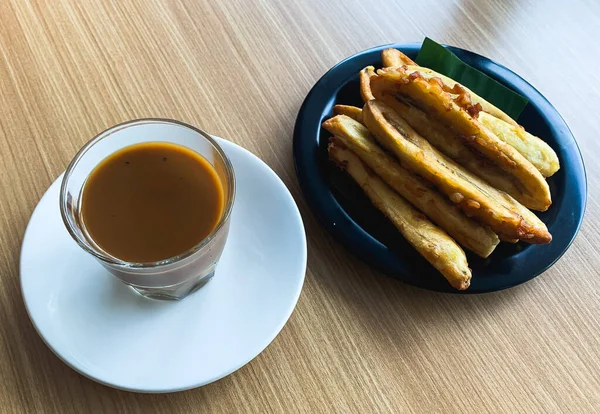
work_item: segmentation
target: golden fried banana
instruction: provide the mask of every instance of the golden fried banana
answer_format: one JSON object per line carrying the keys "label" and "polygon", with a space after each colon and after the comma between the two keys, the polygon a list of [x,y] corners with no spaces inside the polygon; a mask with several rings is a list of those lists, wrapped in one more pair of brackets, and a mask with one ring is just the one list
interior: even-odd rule
{"label": "golden fried banana", "polygon": [[[512,146],[518,151],[527,159],[541,172],[544,177],[548,177],[554,174],[560,167],[557,155],[543,140],[530,134],[514,120],[509,116],[498,108],[463,85],[461,85],[470,95],[471,99],[475,104],[479,103],[482,108],[477,117],[480,122],[502,140]],[[450,90],[454,88],[457,82],[450,78],[436,72],[428,68],[415,65],[407,65],[408,73],[419,72],[426,78],[438,77]]]}
{"label": "golden fried banana", "polygon": [[550,190],[547,182],[538,170],[514,148],[500,139],[487,128],[480,123],[475,117],[480,110],[480,105],[473,104],[468,93],[457,83],[451,93],[458,95],[455,99],[451,94],[445,91],[445,87],[441,80],[435,78],[427,79],[417,72],[409,74],[403,67],[391,70],[380,70],[379,75],[371,78],[370,84],[372,92],[377,96],[386,95],[391,95],[396,99],[418,107],[439,120],[466,143],[519,182],[525,192],[539,203],[535,208],[544,212],[551,204]]}
{"label": "golden fried banana", "polygon": [[[477,115],[477,119],[486,127],[490,129],[494,134],[503,141],[512,146],[518,151],[541,172],[544,177],[549,177],[555,173],[560,167],[557,155],[551,147],[539,138],[529,133],[513,119],[501,110],[465,86],[461,85],[471,96],[473,103],[481,105],[482,111]],[[438,77],[449,89],[453,89],[458,82],[431,69],[425,67],[414,65],[407,65],[407,72],[418,72],[426,78]]]}
{"label": "golden fried banana", "polygon": [[498,167],[490,163],[487,159],[476,152],[455,134],[436,119],[411,104],[399,101],[393,95],[377,93],[377,98],[395,110],[420,135],[426,139],[435,147],[453,160],[498,189],[507,193],[525,206],[535,210],[547,208],[545,203],[540,203],[538,199],[528,194],[519,181],[508,175]]}
{"label": "golden fried banana", "polygon": [[349,117],[362,124],[362,109],[354,106],[344,105],[335,105],[333,108],[333,113],[336,115],[345,115]]}
{"label": "golden fried banana", "polygon": [[482,110],[498,118],[516,126],[519,125],[511,117],[495,106],[466,87],[450,78],[431,69],[413,64],[415,65],[407,65],[406,69],[408,73],[412,73],[416,72],[420,73],[423,77],[428,79],[433,78],[439,78],[449,89],[453,89],[457,84],[469,93],[474,104],[480,104]]}
{"label": "golden fried banana", "polygon": [[341,115],[329,119],[323,123],[323,127],[335,136],[330,140],[335,146],[348,148],[355,154],[388,185],[395,190],[415,207],[425,214],[428,218],[444,230],[461,245],[482,257],[488,257],[500,241],[498,237],[489,227],[480,224],[474,220],[469,218],[455,205],[446,197],[434,189],[431,184],[402,167],[395,159],[380,148],[371,136],[366,127],[347,116]]}
{"label": "golden fried banana", "polygon": [[434,225],[421,213],[416,210],[406,201],[396,193],[366,167],[356,155],[347,149],[339,147],[334,143],[329,145],[328,150],[330,159],[348,172],[361,187],[376,207],[385,214],[410,244],[447,279],[450,284],[457,289],[462,290],[466,289],[470,286],[471,273],[464,252],[458,244],[442,230]]}
{"label": "golden fried banana", "polygon": [[414,131],[407,122],[391,108],[378,100],[373,100],[366,103],[363,109],[363,120],[370,131],[383,146],[395,154],[403,166],[433,183],[441,192],[445,194],[467,214],[490,226],[492,230],[502,238],[509,239],[519,239],[530,243],[541,244],[550,242],[552,238],[545,225],[530,211],[507,194],[493,187],[478,177],[472,174],[434,148],[429,142]]}
{"label": "golden fried banana", "polygon": [[398,67],[403,65],[407,65],[416,66],[417,64],[406,55],[400,51],[393,48],[389,48],[382,51],[382,61],[384,67]]}
{"label": "golden fried banana", "polygon": [[519,125],[510,124],[485,112],[480,112],[478,115],[479,122],[495,134],[500,139],[513,147],[535,166],[541,173],[545,177],[552,176],[560,167],[559,161],[557,155],[548,144],[539,138],[527,132],[524,128]]}
{"label": "golden fried banana", "polygon": [[360,93],[362,98],[364,102],[366,102],[374,98],[371,92],[370,82],[370,78],[375,75],[375,70],[373,66],[367,66],[361,70],[359,74],[360,88]]}

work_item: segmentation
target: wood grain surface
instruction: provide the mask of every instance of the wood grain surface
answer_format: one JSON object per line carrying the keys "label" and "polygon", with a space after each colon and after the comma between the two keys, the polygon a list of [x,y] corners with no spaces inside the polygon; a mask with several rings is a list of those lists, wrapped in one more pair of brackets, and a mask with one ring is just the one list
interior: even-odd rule
{"label": "wood grain surface", "polygon": [[[7,0],[0,2],[0,413],[299,412],[545,412],[600,412],[600,162],[600,130],[597,112],[600,107],[600,3],[593,1],[492,0],[378,1],[170,0],[98,1],[84,0]],[[305,286],[295,312],[279,336],[260,356],[232,375],[200,389],[168,395],[143,395],[119,391],[94,383],[70,369],[45,346],[28,319],[19,289],[19,254],[23,233],[36,203],[81,146],[98,132],[117,123],[138,117],[167,117],[189,122],[251,150],[272,167],[290,189],[304,217],[308,239],[309,260]],[[425,35],[493,58],[525,77],[556,106],[577,138],[587,164],[589,194],[585,222],[573,246],[553,268],[529,283],[500,293],[466,297],[432,293],[412,288],[375,272],[342,249],[319,225],[301,197],[292,162],[292,131],[297,111],[310,88],[326,70],[342,59],[364,49],[385,43],[421,41]]]}

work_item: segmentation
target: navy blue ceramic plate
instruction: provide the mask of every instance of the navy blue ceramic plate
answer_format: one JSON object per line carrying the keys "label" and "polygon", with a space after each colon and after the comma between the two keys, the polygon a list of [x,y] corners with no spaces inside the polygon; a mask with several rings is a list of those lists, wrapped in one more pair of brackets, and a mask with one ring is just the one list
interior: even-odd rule
{"label": "navy blue ceramic plate", "polygon": [[[380,52],[387,47],[396,47],[414,60],[421,44],[386,45],[367,50],[346,59],[331,69],[315,84],[302,105],[295,124],[293,149],[297,175],[306,200],[325,228],[342,244],[355,255],[373,267],[406,283],[435,291],[456,292],[438,272],[409,245],[390,222],[374,207],[351,178],[328,161],[326,149],[330,134],[321,127],[321,123],[332,114],[334,104],[363,105],[359,94],[358,71],[371,64],[377,68],[382,66]],[[471,287],[463,293],[480,293],[501,290],[523,283],[542,273],[558,260],[571,244],[580,226],[584,213],[587,195],[586,177],[582,158],[573,135],[555,108],[532,86],[512,71],[486,58],[466,50],[449,47],[459,58],[527,98],[529,103],[517,121],[530,132],[544,139],[557,153],[562,167],[549,181],[554,202],[548,211],[539,214],[553,236],[553,241],[546,245],[537,245],[501,243],[487,260],[467,252],[468,261],[473,271]]]}

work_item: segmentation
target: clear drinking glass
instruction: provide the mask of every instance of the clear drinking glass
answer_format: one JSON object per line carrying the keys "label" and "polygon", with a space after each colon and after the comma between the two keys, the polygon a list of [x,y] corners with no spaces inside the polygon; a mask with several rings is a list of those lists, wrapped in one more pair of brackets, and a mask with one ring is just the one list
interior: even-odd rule
{"label": "clear drinking glass", "polygon": [[[77,153],[64,174],[60,194],[60,209],[62,218],[67,230],[80,247],[92,255],[115,276],[144,296],[155,299],[179,300],[200,288],[213,277],[215,269],[224,248],[229,229],[229,223],[235,195],[235,181],[233,167],[222,149],[210,135],[197,128],[177,121],[164,119],[140,119],[117,125],[101,133],[91,140]],[[141,263],[127,262],[112,256],[95,243],[86,230],[81,218],[81,206],[82,192],[88,177],[92,171],[104,158],[125,147],[144,142],[167,142],[184,146],[202,155],[215,169],[220,179],[225,197],[225,207],[221,218],[214,230],[196,246],[174,257],[156,262]]]}

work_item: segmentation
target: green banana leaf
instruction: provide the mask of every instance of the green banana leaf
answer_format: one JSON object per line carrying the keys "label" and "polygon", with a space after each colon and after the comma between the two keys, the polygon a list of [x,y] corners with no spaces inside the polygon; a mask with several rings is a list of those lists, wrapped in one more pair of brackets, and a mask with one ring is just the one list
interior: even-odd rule
{"label": "green banana leaf", "polygon": [[431,69],[449,77],[462,84],[503,111],[516,121],[522,111],[528,103],[527,99],[504,86],[487,75],[468,65],[462,61],[452,52],[429,38],[425,38],[419,53],[415,61],[420,65]]}

